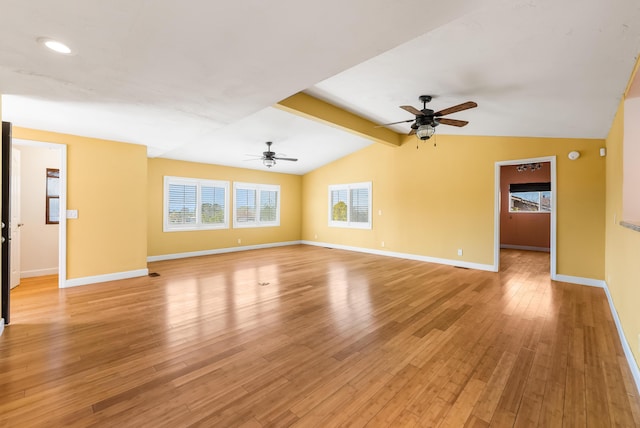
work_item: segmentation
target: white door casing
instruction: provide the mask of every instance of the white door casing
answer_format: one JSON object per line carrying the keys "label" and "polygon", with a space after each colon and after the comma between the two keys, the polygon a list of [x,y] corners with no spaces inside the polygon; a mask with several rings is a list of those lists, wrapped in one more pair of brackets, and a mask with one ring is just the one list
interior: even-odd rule
{"label": "white door casing", "polygon": [[65,288],[67,285],[66,268],[67,234],[66,205],[67,196],[66,192],[67,160],[67,146],[63,144],[17,139],[12,139],[12,151],[17,146],[28,146],[43,147],[58,150],[60,154],[60,163],[59,167],[60,173],[60,195],[59,206],[60,212],[59,235],[58,243],[59,247],[58,274],[58,288]]}
{"label": "white door casing", "polygon": [[501,195],[500,178],[501,166],[531,163],[536,163],[549,162],[550,164],[552,198],[551,199],[550,228],[550,276],[552,280],[557,280],[557,207],[557,187],[556,182],[557,178],[556,165],[556,156],[550,156],[535,158],[501,161],[495,162],[494,183],[495,192],[494,201],[494,259],[493,272],[499,272],[500,248],[500,223]]}

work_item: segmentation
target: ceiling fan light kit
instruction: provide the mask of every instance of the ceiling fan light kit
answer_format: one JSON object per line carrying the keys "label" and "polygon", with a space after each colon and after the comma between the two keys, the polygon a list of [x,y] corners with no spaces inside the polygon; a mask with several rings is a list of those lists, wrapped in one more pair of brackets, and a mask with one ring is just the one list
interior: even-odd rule
{"label": "ceiling fan light kit", "polygon": [[429,124],[425,125],[420,125],[416,131],[416,136],[421,140],[428,140],[435,132],[435,128]]}
{"label": "ceiling fan light kit", "polygon": [[529,171],[534,172],[542,168],[542,164],[540,163],[530,163],[528,164],[522,164],[517,166],[516,168],[517,172],[522,172]]}

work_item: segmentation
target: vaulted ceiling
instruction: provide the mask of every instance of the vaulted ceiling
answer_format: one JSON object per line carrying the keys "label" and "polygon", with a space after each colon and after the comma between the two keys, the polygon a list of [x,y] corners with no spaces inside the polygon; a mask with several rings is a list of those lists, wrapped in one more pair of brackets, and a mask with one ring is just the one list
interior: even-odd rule
{"label": "vaulted ceiling", "polygon": [[[301,159],[297,163],[279,162],[273,171],[303,174],[381,139],[379,132],[396,135],[373,125],[412,118],[399,105],[419,106],[418,95],[434,95],[430,107],[436,110],[469,100],[476,101],[480,107],[450,116],[471,122],[464,129],[442,125],[436,131],[441,134],[605,138],[640,49],[640,3],[634,0],[610,2],[567,0],[459,0],[444,2],[417,0],[299,2],[293,0],[226,2],[194,1],[60,0],[0,1],[0,85],[3,119],[20,126],[146,145],[150,156],[262,169],[262,163],[249,159],[265,150],[264,141],[274,141],[274,151]],[[325,101],[362,118],[355,133],[345,131],[354,120],[346,119],[336,127],[309,111]],[[61,41],[72,47],[72,55],[54,54],[37,41],[44,36]],[[294,108],[280,101],[310,97],[311,101]],[[390,126],[393,132],[407,134],[410,124]]]}

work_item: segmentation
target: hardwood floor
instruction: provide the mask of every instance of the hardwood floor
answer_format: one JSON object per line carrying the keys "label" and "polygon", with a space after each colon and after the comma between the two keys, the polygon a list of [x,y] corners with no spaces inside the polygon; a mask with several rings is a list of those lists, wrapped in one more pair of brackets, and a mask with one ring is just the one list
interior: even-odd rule
{"label": "hardwood floor", "polygon": [[503,250],[500,274],[308,246],[295,246],[152,263],[149,270],[161,275],[59,290],[54,276],[26,280],[12,292],[12,323],[0,338],[0,426],[20,427],[39,426],[145,426],[296,427],[367,426],[479,427],[640,426],[640,402],[602,289],[549,281],[548,254]]}

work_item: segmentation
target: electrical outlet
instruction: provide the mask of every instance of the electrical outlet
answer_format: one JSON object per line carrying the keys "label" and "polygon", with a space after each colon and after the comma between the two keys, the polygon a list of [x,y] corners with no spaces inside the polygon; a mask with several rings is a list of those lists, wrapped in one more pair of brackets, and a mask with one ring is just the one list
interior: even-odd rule
{"label": "electrical outlet", "polygon": [[464,255],[463,254],[463,249],[458,249],[457,251],[457,255],[460,256]]}
{"label": "electrical outlet", "polygon": [[378,210],[378,215],[381,216],[382,216],[382,210],[380,210],[382,209]]}
{"label": "electrical outlet", "polygon": [[241,238],[238,238],[237,243],[240,244],[241,244],[242,241]]}
{"label": "electrical outlet", "polygon": [[318,237],[318,236],[316,233],[314,236],[314,239],[317,239]]}
{"label": "electrical outlet", "polygon": [[381,243],[381,247],[384,247],[385,246],[385,242],[383,240]]}

